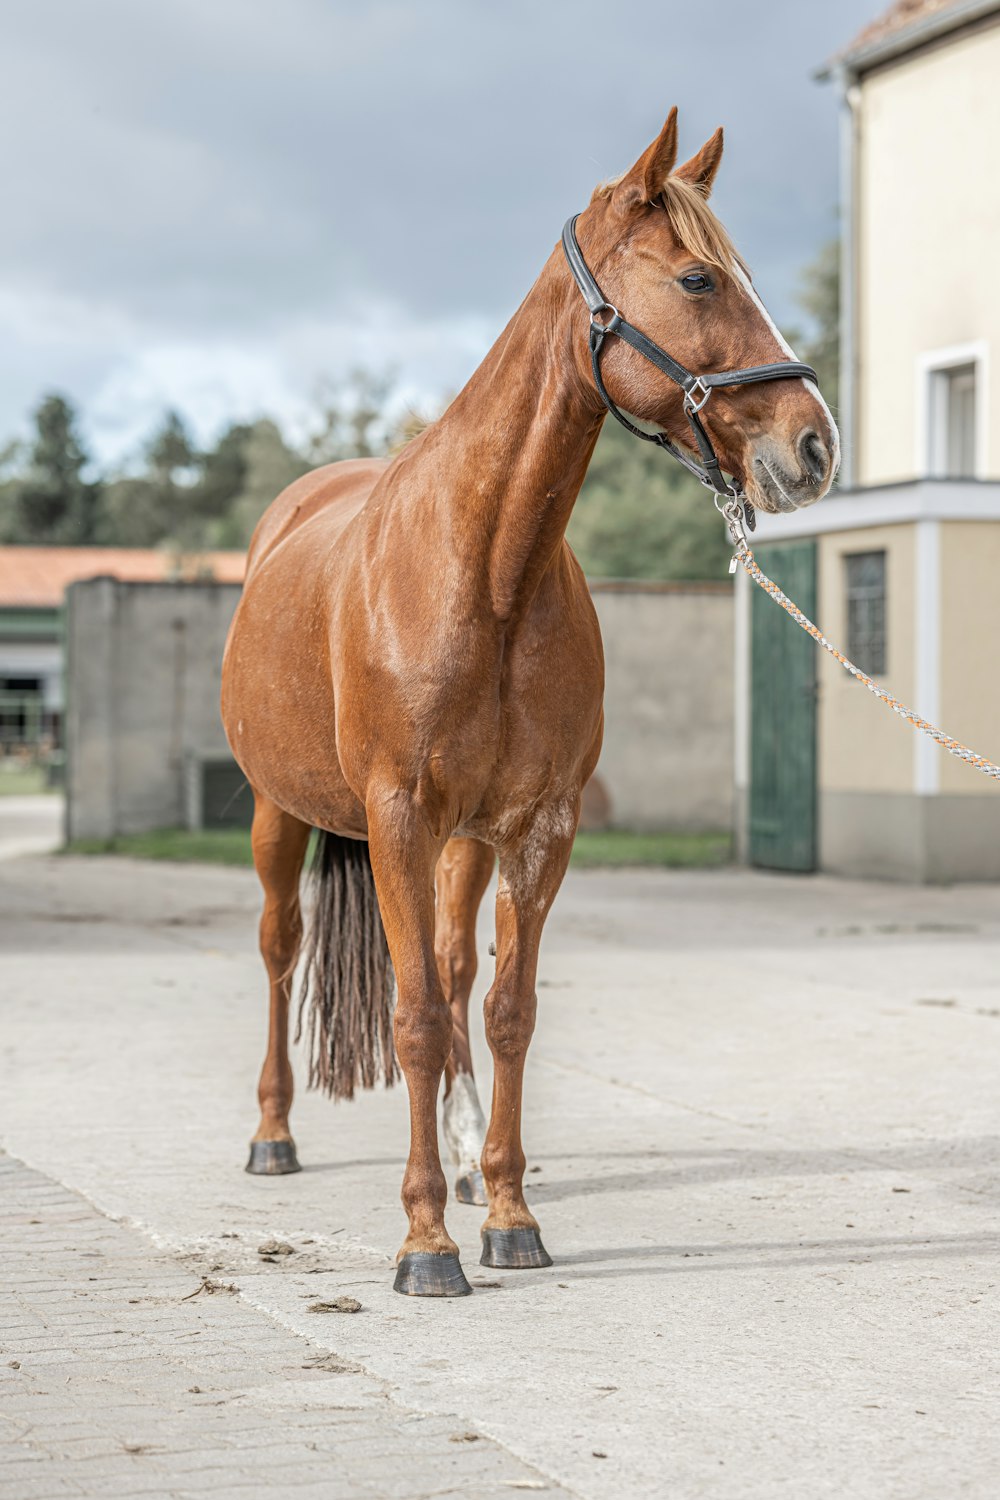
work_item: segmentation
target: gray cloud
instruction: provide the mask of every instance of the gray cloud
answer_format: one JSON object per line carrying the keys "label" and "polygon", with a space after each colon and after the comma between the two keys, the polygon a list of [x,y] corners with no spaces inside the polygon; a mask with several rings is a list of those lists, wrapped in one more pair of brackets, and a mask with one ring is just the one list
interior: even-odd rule
{"label": "gray cloud", "polygon": [[680,104],[683,148],[693,151],[719,122],[728,135],[716,200],[777,318],[788,319],[797,271],[835,227],[836,100],[809,72],[872,15],[873,0],[841,0],[835,8],[788,0],[688,4],[544,0],[489,6],[472,1],[186,0],[136,5],[134,0],[37,0],[5,12],[1,27],[6,65],[0,119],[6,212],[0,244],[0,334],[8,350],[0,375],[0,434],[16,425],[44,386],[63,386],[86,405],[98,440],[109,449],[131,440],[163,399],[178,401],[202,427],[270,404],[291,416],[319,373],[360,362],[397,364],[413,391],[459,384],[531,282],[570,211],[583,205],[594,183],[629,164],[657,130],[670,104]]}

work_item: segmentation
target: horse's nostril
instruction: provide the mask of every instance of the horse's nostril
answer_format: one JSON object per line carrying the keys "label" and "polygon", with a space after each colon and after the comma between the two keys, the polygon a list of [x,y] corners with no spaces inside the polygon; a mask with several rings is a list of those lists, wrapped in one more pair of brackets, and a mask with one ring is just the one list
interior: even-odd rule
{"label": "horse's nostril", "polygon": [[807,428],[800,434],[797,446],[803,466],[813,479],[818,480],[825,478],[830,464],[829,450],[821,437],[814,429]]}

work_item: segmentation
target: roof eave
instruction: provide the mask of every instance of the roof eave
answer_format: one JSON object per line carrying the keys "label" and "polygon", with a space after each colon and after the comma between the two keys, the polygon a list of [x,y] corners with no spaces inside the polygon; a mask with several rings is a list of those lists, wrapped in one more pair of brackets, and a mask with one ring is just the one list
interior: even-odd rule
{"label": "roof eave", "polygon": [[962,26],[1000,12],[1000,0],[962,0],[959,4],[913,23],[900,31],[856,49],[845,52],[816,71],[812,76],[819,82],[841,77],[849,83],[873,67],[889,61]]}

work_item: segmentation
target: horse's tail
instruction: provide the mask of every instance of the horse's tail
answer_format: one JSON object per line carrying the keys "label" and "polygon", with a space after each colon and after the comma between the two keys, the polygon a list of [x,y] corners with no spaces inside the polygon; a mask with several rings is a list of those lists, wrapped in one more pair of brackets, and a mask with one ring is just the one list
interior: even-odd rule
{"label": "horse's tail", "polygon": [[305,963],[296,1030],[298,1042],[308,1013],[309,1085],[337,1098],[352,1098],[356,1086],[371,1088],[381,1079],[388,1087],[400,1076],[392,1038],[393,977],[389,952],[378,904],[368,843],[320,830],[311,872],[315,901],[303,951]]}

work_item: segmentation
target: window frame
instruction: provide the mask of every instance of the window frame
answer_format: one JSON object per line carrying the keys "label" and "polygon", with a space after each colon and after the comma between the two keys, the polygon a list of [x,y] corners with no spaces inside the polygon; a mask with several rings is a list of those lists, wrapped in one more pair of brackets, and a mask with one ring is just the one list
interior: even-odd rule
{"label": "window frame", "polygon": [[[955,480],[959,482],[985,479],[988,467],[988,345],[984,339],[923,352],[917,356],[917,410],[915,467],[918,477],[944,481]],[[963,366],[973,366],[975,383],[974,410],[975,431],[973,472],[971,476],[954,476],[943,471],[942,460],[946,465],[947,433],[942,423],[942,412],[946,410],[947,383],[939,378]]]}
{"label": "window frame", "polygon": [[[845,635],[848,658],[869,676],[884,676],[888,674],[889,666],[888,595],[888,548],[883,546],[843,553],[843,593],[845,616]],[[859,643],[852,635],[852,605],[858,598],[881,599],[881,638],[874,635],[869,623],[866,640],[878,639],[881,649],[880,657],[874,658],[873,654],[859,649]],[[882,571],[880,596],[871,589],[866,590],[851,583],[851,562],[874,557],[881,558]]]}

